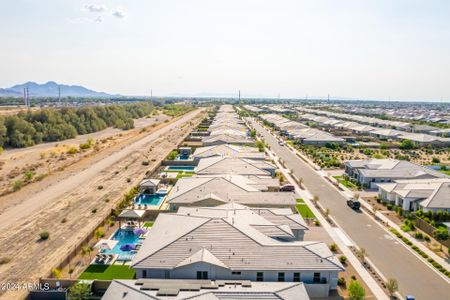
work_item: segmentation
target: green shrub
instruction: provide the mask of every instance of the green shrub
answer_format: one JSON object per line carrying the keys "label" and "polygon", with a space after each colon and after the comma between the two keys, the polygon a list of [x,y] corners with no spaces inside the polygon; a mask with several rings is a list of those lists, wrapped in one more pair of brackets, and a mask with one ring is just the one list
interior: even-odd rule
{"label": "green shrub", "polygon": [[392,204],[388,203],[386,206],[388,210],[392,210],[393,206]]}
{"label": "green shrub", "polygon": [[67,154],[74,154],[78,153],[78,149],[77,149],[73,147],[71,148],[67,151]]}
{"label": "green shrub", "polygon": [[49,233],[48,231],[44,231],[40,233],[39,236],[41,240],[47,240],[49,237]]}
{"label": "green shrub", "polygon": [[342,287],[346,286],[346,281],[344,277],[340,277],[337,282],[337,285]]}
{"label": "green shrub", "polygon": [[430,242],[431,239],[430,238],[428,235],[424,235],[424,237],[423,237],[425,241]]}
{"label": "green shrub", "polygon": [[329,248],[332,252],[336,252],[337,250],[337,245],[334,243],[329,245]]}
{"label": "green shrub", "polygon": [[148,160],[144,160],[143,162],[142,160],[142,165],[147,166],[149,165],[149,161]]}
{"label": "green shrub", "polygon": [[420,232],[416,232],[415,234],[415,238],[418,239],[423,239],[423,234]]}
{"label": "green shrub", "polygon": [[341,264],[345,265],[347,260],[346,256],[342,255],[339,257],[340,263],[341,261]]}

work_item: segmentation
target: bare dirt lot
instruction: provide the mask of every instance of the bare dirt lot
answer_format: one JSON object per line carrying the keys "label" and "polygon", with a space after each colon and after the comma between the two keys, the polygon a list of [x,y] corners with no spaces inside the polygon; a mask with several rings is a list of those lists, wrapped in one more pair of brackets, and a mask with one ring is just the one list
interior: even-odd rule
{"label": "bare dirt lot", "polygon": [[[60,171],[84,158],[100,152],[105,149],[121,143],[140,133],[145,128],[152,128],[172,117],[164,115],[158,115],[147,118],[134,119],[135,129],[125,131],[118,129],[110,128],[97,132],[84,135],[80,135],[75,138],[57,142],[39,144],[28,148],[12,149],[5,150],[0,157],[0,196],[5,195],[21,188],[30,183],[40,181],[52,173]],[[86,143],[90,140],[92,144],[88,149],[80,150],[80,144]]]}
{"label": "bare dirt lot", "polygon": [[[201,121],[204,115],[197,110],[189,113],[172,122],[162,124],[148,131],[142,131],[97,153],[85,158],[61,171],[50,175],[41,182],[31,184],[6,197],[13,197],[17,203],[4,210],[0,217],[0,255],[8,261],[0,265],[0,282],[35,282],[37,278],[49,275],[51,269],[58,265],[60,261],[108,215],[124,193],[141,180],[146,170],[151,169],[156,165]],[[0,296],[3,299],[21,299],[27,294],[25,290],[7,292]],[[45,241],[39,240],[38,234],[44,230],[50,232],[50,238]],[[149,162],[148,166],[143,164],[144,160]]]}

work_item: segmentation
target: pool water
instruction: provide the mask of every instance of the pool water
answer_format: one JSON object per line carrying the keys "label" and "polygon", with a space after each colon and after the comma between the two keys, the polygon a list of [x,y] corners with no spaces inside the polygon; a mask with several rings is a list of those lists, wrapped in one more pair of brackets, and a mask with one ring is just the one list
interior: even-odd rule
{"label": "pool water", "polygon": [[134,255],[135,254],[128,252],[130,251],[124,251],[120,250],[120,247],[125,244],[136,244],[140,241],[139,236],[138,236],[134,234],[133,230],[119,229],[114,233],[114,234],[111,239],[113,240],[117,240],[118,242],[114,248],[110,250],[102,250],[102,253],[107,254],[117,254],[119,260],[131,260]]}
{"label": "pool water", "polygon": [[157,206],[160,205],[165,196],[165,193],[156,193],[154,194],[139,194],[134,200],[136,204],[141,204],[141,205],[145,204],[149,205],[153,205]]}
{"label": "pool water", "polygon": [[182,155],[180,154],[177,158],[177,160],[189,160],[189,155]]}
{"label": "pool water", "polygon": [[194,171],[195,167],[193,166],[168,166],[166,170],[177,171]]}

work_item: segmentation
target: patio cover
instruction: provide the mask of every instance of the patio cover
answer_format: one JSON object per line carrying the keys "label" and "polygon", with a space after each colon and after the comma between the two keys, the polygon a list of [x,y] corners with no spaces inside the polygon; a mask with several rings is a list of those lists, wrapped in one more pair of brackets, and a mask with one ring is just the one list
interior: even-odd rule
{"label": "patio cover", "polygon": [[138,219],[142,218],[145,212],[145,210],[123,210],[119,215],[118,217],[120,218],[137,219]]}

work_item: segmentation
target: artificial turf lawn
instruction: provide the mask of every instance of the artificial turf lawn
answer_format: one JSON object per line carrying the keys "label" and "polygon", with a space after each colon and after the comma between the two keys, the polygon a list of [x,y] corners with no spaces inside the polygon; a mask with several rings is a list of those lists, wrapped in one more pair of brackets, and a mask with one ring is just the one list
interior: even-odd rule
{"label": "artificial turf lawn", "polygon": [[303,199],[299,198],[295,200],[297,201],[297,203],[296,208],[299,214],[304,218],[314,218],[315,216],[314,214],[306,204],[305,204]]}
{"label": "artificial turf lawn", "polygon": [[98,279],[102,280],[123,279],[135,279],[135,271],[128,266],[124,265],[91,265],[80,275],[79,279],[85,279],[89,280]]}

